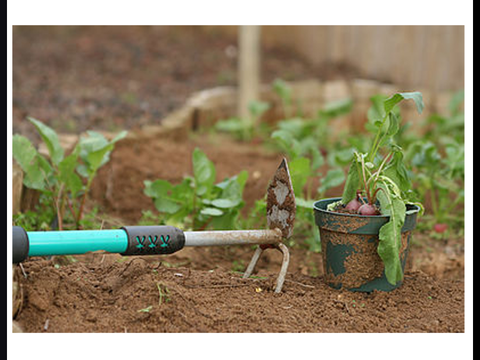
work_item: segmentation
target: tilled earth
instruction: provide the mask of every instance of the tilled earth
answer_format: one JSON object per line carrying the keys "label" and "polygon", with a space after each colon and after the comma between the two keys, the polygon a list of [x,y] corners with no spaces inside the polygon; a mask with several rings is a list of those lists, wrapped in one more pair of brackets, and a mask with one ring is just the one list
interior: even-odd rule
{"label": "tilled earth", "polygon": [[242,279],[240,274],[222,269],[196,270],[186,267],[169,268],[157,260],[138,258],[123,259],[115,255],[107,255],[88,262],[81,261],[58,268],[50,261],[31,261],[24,264],[27,277],[21,281],[26,291],[24,307],[17,319],[24,331],[31,332],[377,332],[464,332],[464,292],[462,280],[437,279],[419,271],[407,271],[403,286],[392,292],[355,293],[330,289],[321,278],[291,272],[287,277],[282,293],[276,295],[272,289],[276,275],[273,271],[261,270],[254,279]]}

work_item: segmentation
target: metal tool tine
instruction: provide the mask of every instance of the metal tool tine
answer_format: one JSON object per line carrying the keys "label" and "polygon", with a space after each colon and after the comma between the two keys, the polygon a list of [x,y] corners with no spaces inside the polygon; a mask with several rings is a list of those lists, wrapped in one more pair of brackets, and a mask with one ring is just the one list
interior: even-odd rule
{"label": "metal tool tine", "polygon": [[[278,250],[282,253],[282,262],[280,271],[277,278],[276,285],[274,291],[276,293],[280,293],[282,289],[285,279],[288,268],[289,262],[289,252],[287,247],[283,243],[279,243],[272,246]],[[243,276],[244,279],[249,278],[252,274],[255,267],[261,255],[266,248],[263,248],[259,246],[256,250]]]}

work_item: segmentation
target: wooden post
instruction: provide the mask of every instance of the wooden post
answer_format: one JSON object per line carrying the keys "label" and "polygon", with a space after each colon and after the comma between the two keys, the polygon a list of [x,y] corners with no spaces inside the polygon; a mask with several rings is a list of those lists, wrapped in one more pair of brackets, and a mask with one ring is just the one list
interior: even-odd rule
{"label": "wooden post", "polygon": [[261,30],[260,26],[240,26],[238,39],[239,47],[238,78],[238,100],[237,111],[240,118],[245,119],[250,117],[248,107],[251,102],[258,99],[259,95],[260,69],[260,36]]}

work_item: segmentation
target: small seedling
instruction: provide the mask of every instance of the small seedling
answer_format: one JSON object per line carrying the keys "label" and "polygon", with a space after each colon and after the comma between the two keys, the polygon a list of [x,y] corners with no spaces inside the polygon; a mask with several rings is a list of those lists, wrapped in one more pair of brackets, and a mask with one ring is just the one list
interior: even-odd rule
{"label": "small seedling", "polygon": [[40,135],[48,150],[49,157],[42,156],[27,138],[17,134],[12,137],[13,156],[24,172],[24,186],[40,191],[45,198],[49,199],[58,223],[58,229],[62,231],[67,209],[77,229],[79,226],[83,215],[85,202],[93,180],[99,168],[108,162],[116,142],[125,137],[128,132],[122,131],[113,140],[109,141],[100,133],[89,131],[87,137],[82,137],[69,155],[65,155],[65,150],[61,147],[58,135],[54,130],[38,120],[29,117],[28,119],[34,126]]}
{"label": "small seedling", "polygon": [[237,221],[240,210],[243,206],[243,190],[249,174],[244,171],[219,183],[215,183],[216,175],[215,164],[197,147],[192,153],[193,177],[186,177],[179,185],[174,185],[165,180],[145,181],[145,194],[153,199],[157,210],[162,214],[164,222],[173,225],[178,225],[184,228],[203,229],[209,227],[215,229],[236,229],[238,225]]}
{"label": "small seedling", "polygon": [[159,283],[156,284],[159,294],[159,300],[158,305],[160,306],[163,302],[166,303],[170,301],[169,293],[169,289],[166,286],[159,282]]}
{"label": "small seedling", "polygon": [[137,312],[142,313],[148,313],[152,310],[153,306],[152,307],[151,305],[147,307],[139,310],[137,310]]}
{"label": "small seedling", "polygon": [[254,101],[249,104],[249,110],[250,116],[244,119],[242,118],[234,117],[224,120],[219,120],[215,125],[215,129],[218,131],[228,133],[236,138],[236,139],[244,141],[250,141],[255,136],[261,133],[261,126],[260,119],[262,116],[270,107],[268,103],[260,101]]}

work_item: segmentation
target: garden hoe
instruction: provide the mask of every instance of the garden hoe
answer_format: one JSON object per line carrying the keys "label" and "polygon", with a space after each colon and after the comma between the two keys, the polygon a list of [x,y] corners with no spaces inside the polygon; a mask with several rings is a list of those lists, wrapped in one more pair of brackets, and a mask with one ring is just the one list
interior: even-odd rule
{"label": "garden hoe", "polygon": [[251,275],[260,256],[265,249],[272,248],[277,249],[282,252],[283,258],[280,272],[276,283],[275,292],[279,293],[282,288],[289,262],[289,251],[281,240],[291,237],[296,213],[295,198],[287,163],[284,158],[275,173],[267,191],[267,216],[268,230],[197,231],[184,231],[172,226],[125,226],[120,229],[104,230],[39,231],[33,232],[27,232],[21,227],[13,226],[13,263],[20,263],[28,257],[41,256],[84,254],[88,252],[103,251],[125,255],[147,255],[170,254],[180,250],[185,246],[214,246],[248,244],[259,244],[243,277],[247,278]]}

